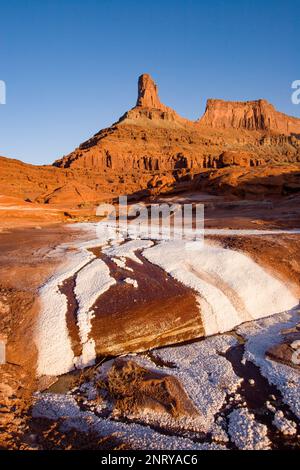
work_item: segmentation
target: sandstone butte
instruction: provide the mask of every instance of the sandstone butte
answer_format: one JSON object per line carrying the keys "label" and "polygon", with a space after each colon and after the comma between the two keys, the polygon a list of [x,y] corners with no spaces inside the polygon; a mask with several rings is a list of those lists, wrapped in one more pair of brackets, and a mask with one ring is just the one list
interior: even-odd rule
{"label": "sandstone butte", "polygon": [[161,103],[157,86],[149,74],[142,74],[138,81],[138,95],[136,105],[110,127],[101,130],[69,154],[57,160],[52,165],[38,166],[28,165],[16,160],[0,157],[0,194],[37,203],[78,207],[104,200],[110,200],[120,194],[128,194],[137,197],[190,188],[215,192],[225,191],[240,196],[261,197],[265,195],[289,195],[299,191],[300,133],[300,119],[288,116],[275,110],[273,106],[265,100],[238,102],[209,99],[203,116],[194,122],[180,116],[171,108]]}

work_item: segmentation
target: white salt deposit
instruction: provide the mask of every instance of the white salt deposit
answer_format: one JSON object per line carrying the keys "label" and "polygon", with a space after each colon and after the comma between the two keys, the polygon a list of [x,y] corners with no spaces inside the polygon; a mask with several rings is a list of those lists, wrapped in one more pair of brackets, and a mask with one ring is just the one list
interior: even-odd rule
{"label": "white salt deposit", "polygon": [[199,301],[201,313],[206,335],[227,331],[239,324],[248,320],[260,318],[290,309],[298,304],[298,300],[283,283],[269,275],[265,270],[247,256],[239,252],[208,244],[201,245],[197,242],[171,241],[161,243],[144,251],[143,255],[151,262],[165,269],[170,275],[196,291],[200,294]]}
{"label": "white salt deposit", "polygon": [[110,276],[110,272],[108,267],[101,259],[96,259],[79,271],[76,278],[76,283],[74,291],[78,304],[77,322],[82,346],[82,354],[80,358],[76,358],[76,365],[79,367],[84,367],[94,363],[96,356],[94,339],[90,338],[91,327],[92,329],[91,321],[93,317],[93,311],[90,310],[93,305],[99,296],[108,290],[112,285],[116,283],[115,279]]}
{"label": "white salt deposit", "polygon": [[137,280],[135,280],[131,278],[126,278],[125,277],[124,282],[133,286],[134,288],[138,288],[138,284]]}
{"label": "white salt deposit", "polygon": [[276,412],[276,408],[269,402],[271,401],[266,401],[266,408],[270,411],[274,413]]}
{"label": "white salt deposit", "polygon": [[292,421],[287,419],[282,411],[277,411],[274,416],[273,423],[282,434],[286,436],[292,436],[296,434],[297,432],[297,427],[296,423]]}
{"label": "white salt deposit", "polygon": [[34,404],[32,410],[32,416],[35,418],[43,418],[56,420],[60,418],[69,417],[76,417],[80,415],[80,409],[76,401],[72,396],[59,394],[45,393],[36,393],[34,399]]}
{"label": "white salt deposit", "polygon": [[229,442],[229,438],[226,432],[223,427],[217,424],[214,424],[214,425],[211,432],[213,442],[214,441],[220,443],[225,443]]}
{"label": "white salt deposit", "polygon": [[258,423],[255,419],[254,415],[244,408],[240,408],[231,412],[229,416],[229,422],[228,431],[231,439],[240,450],[265,450],[270,449],[271,443],[267,436],[268,429],[264,424]]}
{"label": "white salt deposit", "polygon": [[74,366],[74,356],[66,321],[67,308],[68,308],[66,296],[59,291],[59,287],[65,280],[74,275],[77,271],[94,258],[93,254],[83,249],[82,251],[73,253],[68,258],[67,263],[59,269],[58,273],[49,280],[40,290],[41,311],[37,320],[35,338],[38,350],[37,371],[37,375],[59,375],[70,371]]}
{"label": "white salt deposit", "polygon": [[[167,364],[175,365],[176,369],[165,367],[161,369],[169,374],[176,375],[183,385],[185,390],[196,406],[199,413],[199,430],[206,432],[210,432],[214,425],[214,417],[220,410],[225,402],[227,394],[235,392],[243,380],[234,373],[231,363],[222,355],[231,347],[238,344],[236,339],[231,336],[223,336],[207,338],[205,340],[186,345],[180,345],[171,347],[163,348],[153,351],[153,356]],[[147,364],[143,358],[142,364],[147,367],[151,366],[151,361]],[[135,360],[140,363],[141,358],[136,356]]]}
{"label": "white salt deposit", "polygon": [[60,427],[62,432],[66,432],[72,429],[76,429],[82,432],[93,432],[103,437],[113,435],[129,445],[131,449],[150,450],[175,450],[179,449],[194,450],[220,450],[225,448],[221,445],[205,443],[194,443],[191,439],[174,436],[167,436],[156,431],[147,426],[132,423],[128,424],[97,417],[94,413],[81,411],[74,398],[66,395],[46,394],[37,394],[32,414],[34,418],[47,418],[56,421],[63,417],[63,421]]}
{"label": "white salt deposit", "polygon": [[252,362],[258,366],[263,376],[267,379],[269,383],[275,385],[280,391],[284,401],[298,418],[300,418],[300,376],[299,371],[287,365],[273,361],[267,358],[265,354],[268,349],[273,346],[280,343],[282,339],[281,331],[295,327],[299,322],[299,311],[295,310],[280,314],[264,319],[258,321],[243,325],[238,328],[238,333],[246,338],[244,359]]}
{"label": "white salt deposit", "polygon": [[119,267],[123,269],[126,268],[126,260],[123,258],[112,258],[112,261]]}
{"label": "white salt deposit", "polygon": [[150,240],[143,240],[139,239],[135,240],[131,240],[127,242],[117,245],[111,246],[102,250],[107,255],[111,257],[121,257],[128,258],[138,263],[142,264],[139,258],[135,255],[135,251],[144,249],[153,246],[153,242]]}
{"label": "white salt deposit", "polygon": [[[52,254],[57,257],[59,254],[62,259],[66,258],[65,263],[59,268],[57,273],[48,280],[40,290],[40,294],[41,310],[36,324],[35,339],[38,351],[37,370],[37,375],[59,375],[68,372],[74,368],[74,355],[66,321],[66,317],[68,305],[66,296],[60,292],[59,287],[66,280],[71,277],[89,262],[95,258],[95,255],[88,250],[91,248],[101,246],[107,241],[107,234],[103,231],[102,235],[99,231],[99,237],[91,240],[77,242],[72,244],[63,244],[55,248]],[[77,224],[76,227],[88,232],[95,237],[96,234],[97,224]],[[93,355],[93,345],[86,342],[85,351],[88,356]]]}
{"label": "white salt deposit", "polygon": [[[73,397],[69,395],[38,394],[33,411],[33,417],[46,417],[54,420],[64,418],[60,428],[63,432],[74,428],[84,432],[95,432],[102,436],[115,435],[135,449],[219,449],[230,440],[240,449],[270,449],[271,443],[267,434],[267,427],[258,420],[246,407],[246,403],[242,404],[242,398],[237,392],[242,381],[234,372],[231,363],[223,356],[227,351],[238,344],[236,337],[228,335],[209,337],[191,344],[168,347],[152,351],[153,360],[141,355],[126,356],[133,359],[142,366],[176,376],[182,384],[186,392],[193,401],[200,415],[195,420],[183,419],[177,420],[159,413],[142,412],[137,416],[141,424],[120,422],[113,419],[113,408],[109,402],[105,402],[99,409],[95,409],[94,400],[97,394],[95,383],[106,376],[114,360],[108,361],[98,368],[93,380],[80,386],[80,396],[85,398],[84,403],[89,411],[82,411],[76,401],[76,389]],[[246,338],[245,348],[247,359],[262,365],[261,370],[281,391],[286,402],[290,404],[294,399],[296,410],[300,387],[294,389],[295,370],[282,364],[277,364],[265,359],[264,350],[280,340],[279,331],[294,326],[299,319],[296,311],[249,323],[238,328],[238,332]],[[277,411],[268,401],[265,406],[274,413],[273,423],[285,436],[294,436],[296,427],[295,422],[287,419],[281,411]],[[217,444],[199,444],[191,441],[199,436],[199,432],[211,433],[211,439]],[[228,418],[228,431],[225,417],[218,414],[229,407],[230,411]],[[99,418],[93,411],[102,412],[104,408],[110,418]],[[166,436],[162,433],[164,429],[175,432],[173,436]],[[286,392],[292,388],[292,394]],[[242,405],[243,408],[233,408]],[[155,430],[150,427],[156,425]],[[234,395],[234,400],[229,398]]]}

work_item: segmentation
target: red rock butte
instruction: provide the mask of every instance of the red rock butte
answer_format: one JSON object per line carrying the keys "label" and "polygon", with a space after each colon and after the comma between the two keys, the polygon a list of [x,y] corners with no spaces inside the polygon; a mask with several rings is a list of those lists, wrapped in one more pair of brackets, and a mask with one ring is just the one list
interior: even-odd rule
{"label": "red rock butte", "polygon": [[300,127],[300,120],[276,111],[273,105],[262,99],[254,101],[238,102],[212,99],[208,100],[204,116],[198,121],[200,125],[204,125],[215,128],[227,128],[252,130],[271,131],[286,134],[299,133]]}
{"label": "red rock butte", "polygon": [[[262,176],[266,173],[266,166],[281,165],[281,170],[277,169],[277,174],[284,172],[282,165],[297,165],[300,160],[300,119],[288,116],[275,110],[273,106],[265,100],[239,102],[209,99],[203,116],[194,121],[181,117],[176,111],[162,103],[158,95],[158,88],[149,74],[142,74],[138,80],[138,95],[136,105],[110,127],[99,131],[69,154],[55,161],[53,165],[40,167],[23,164],[14,160],[0,159],[0,190],[3,194],[31,199],[38,202],[57,203],[68,201],[82,202],[103,200],[119,194],[132,194],[142,190],[157,191],[172,187],[179,182],[189,184],[199,181],[198,176],[204,173],[207,179],[211,179],[211,173],[228,167],[250,169],[254,167],[263,167]],[[18,172],[18,182],[15,181],[16,167]]]}
{"label": "red rock butte", "polygon": [[138,80],[138,96],[136,106],[148,108],[154,108],[163,110],[167,110],[167,107],[162,104],[158,96],[158,88],[157,86],[149,74],[142,74]]}

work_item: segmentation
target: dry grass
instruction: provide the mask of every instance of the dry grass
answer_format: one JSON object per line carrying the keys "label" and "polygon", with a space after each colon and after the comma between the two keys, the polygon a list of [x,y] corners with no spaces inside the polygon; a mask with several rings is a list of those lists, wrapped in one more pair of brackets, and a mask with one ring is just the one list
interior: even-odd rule
{"label": "dry grass", "polygon": [[197,412],[193,404],[187,395],[178,379],[173,376],[149,370],[138,365],[134,361],[117,359],[108,373],[107,379],[98,382],[98,387],[106,390],[109,394],[111,398],[115,400],[115,412],[125,416],[132,414],[138,414],[142,411],[147,410],[151,410],[156,412],[170,415],[174,418],[184,415],[195,415]]}

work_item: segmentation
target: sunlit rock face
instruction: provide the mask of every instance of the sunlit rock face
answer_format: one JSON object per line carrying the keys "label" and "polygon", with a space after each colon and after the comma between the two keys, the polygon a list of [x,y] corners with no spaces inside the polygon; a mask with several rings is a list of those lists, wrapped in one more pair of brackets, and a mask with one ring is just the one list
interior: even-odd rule
{"label": "sunlit rock face", "polygon": [[[267,160],[280,156],[281,160],[297,159],[299,147],[299,139],[293,135],[300,135],[300,120],[277,112],[274,107],[265,100],[234,102],[212,99],[208,100],[204,115],[198,121],[191,121],[179,115],[176,111],[162,103],[158,95],[158,88],[150,74],[142,74],[138,80],[138,94],[136,106],[124,114],[112,127],[100,131],[68,155],[55,162],[56,166],[68,168],[98,168],[113,172],[132,170],[139,173],[179,171],[185,169],[194,172],[204,169],[223,168],[223,153],[228,150],[236,152],[237,156],[231,164],[238,166],[255,166],[263,164]],[[246,159],[241,156],[248,153],[250,155]]]}
{"label": "sunlit rock face", "polygon": [[167,107],[161,103],[158,94],[158,88],[151,76],[148,74],[142,74],[138,80],[138,96],[136,106],[150,108],[154,108],[159,109],[164,111],[167,110]]}
{"label": "sunlit rock face", "polygon": [[[242,169],[251,185],[253,195],[261,191],[261,186],[255,186],[255,182],[264,183],[254,170],[258,167],[265,179],[276,170],[278,175],[296,171],[298,167],[292,168],[292,163],[297,165],[300,160],[300,120],[277,112],[274,107],[265,100],[234,102],[213,99],[207,101],[206,111],[200,119],[193,121],[181,116],[173,109],[161,102],[157,86],[150,74],[142,74],[138,80],[137,104],[109,127],[101,130],[82,143],[69,154],[61,157],[50,166],[35,166],[0,157],[0,192],[8,196],[19,197],[40,203],[78,205],[110,198],[120,194],[134,194],[144,189],[150,194],[175,190],[180,187],[203,189],[196,181],[199,175],[210,182],[216,177],[216,184],[210,189],[217,191],[226,189],[232,193],[241,181],[236,176],[236,171]],[[280,193],[297,191],[292,174],[283,185],[278,178],[272,186]],[[268,180],[263,192],[270,193],[270,185]],[[238,195],[247,194],[242,188]]]}
{"label": "sunlit rock face", "polygon": [[198,121],[199,125],[203,125],[214,128],[241,129],[261,131],[271,131],[284,134],[300,133],[300,120],[296,118],[286,115],[275,110],[274,106],[267,101],[262,99],[254,101],[238,102],[211,99],[208,100],[205,112],[202,118]]}

